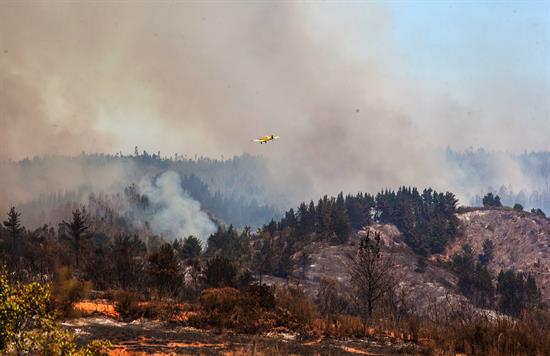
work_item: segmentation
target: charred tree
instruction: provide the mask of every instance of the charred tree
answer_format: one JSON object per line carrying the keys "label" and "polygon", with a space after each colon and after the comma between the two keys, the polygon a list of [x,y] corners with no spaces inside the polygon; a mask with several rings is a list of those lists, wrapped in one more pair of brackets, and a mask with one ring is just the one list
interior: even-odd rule
{"label": "charred tree", "polygon": [[375,304],[385,295],[392,290],[394,285],[391,273],[392,265],[389,260],[382,255],[381,249],[382,245],[380,233],[375,233],[372,239],[370,229],[361,242],[357,254],[354,259],[351,271],[351,277],[352,283],[356,291],[357,301],[366,322],[372,315]]}

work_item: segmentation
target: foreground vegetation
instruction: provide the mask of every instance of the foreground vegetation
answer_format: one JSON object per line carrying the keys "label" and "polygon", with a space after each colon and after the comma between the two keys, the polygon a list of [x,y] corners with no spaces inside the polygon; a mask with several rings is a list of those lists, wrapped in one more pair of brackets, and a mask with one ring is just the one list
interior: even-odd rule
{"label": "foreground vegetation", "polygon": [[48,355],[105,355],[109,347],[109,342],[94,341],[85,347],[79,349],[76,345],[74,336],[59,326],[56,322],[56,311],[52,302],[51,288],[49,284],[33,283],[14,286],[10,285],[4,272],[0,276],[0,351],[9,355],[33,354]]}

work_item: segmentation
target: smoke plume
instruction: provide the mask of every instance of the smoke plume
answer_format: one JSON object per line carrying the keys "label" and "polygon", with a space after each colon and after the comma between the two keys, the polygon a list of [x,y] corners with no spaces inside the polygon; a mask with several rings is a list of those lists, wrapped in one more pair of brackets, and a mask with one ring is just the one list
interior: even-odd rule
{"label": "smoke plume", "polygon": [[[192,235],[200,238],[205,244],[207,238],[216,231],[216,226],[210,219],[206,213],[202,211],[199,202],[191,198],[181,187],[181,180],[178,174],[174,172],[168,171],[154,179],[148,178],[143,178],[139,185],[141,193],[147,196],[153,207],[153,213],[148,215],[148,222],[152,230],[157,233],[169,238],[177,237],[184,238]],[[139,220],[133,222],[140,224]]]}
{"label": "smoke plume", "polygon": [[[451,88],[442,89],[416,80],[403,69],[410,66],[392,34],[392,13],[381,4],[337,4],[285,2],[122,2],[5,2],[0,5],[0,146],[0,159],[15,159],[42,154],[76,154],[82,152],[131,152],[136,144],[151,152],[197,154],[218,157],[245,152],[267,156],[274,179],[287,183],[298,177],[308,183],[302,186],[287,184],[296,201],[338,191],[371,191],[404,184],[451,189],[457,172],[433,148],[449,145],[458,148],[480,146],[496,149],[516,149],[509,144],[512,137],[531,145],[522,148],[541,148],[550,133],[550,124],[528,132],[519,130],[525,112],[531,117],[548,115],[548,105],[542,104],[550,89],[544,83],[499,76],[488,67],[486,75],[478,78],[470,101],[455,96]],[[276,144],[254,145],[249,139],[271,133],[282,136]],[[61,179],[64,185],[82,177],[68,174]],[[1,189],[13,189],[19,177],[13,172],[12,184]]]}

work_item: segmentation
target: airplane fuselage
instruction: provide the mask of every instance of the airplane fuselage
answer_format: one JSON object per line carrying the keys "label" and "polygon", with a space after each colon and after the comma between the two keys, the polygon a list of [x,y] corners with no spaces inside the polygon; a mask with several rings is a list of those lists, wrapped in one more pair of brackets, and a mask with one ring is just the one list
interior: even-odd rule
{"label": "airplane fuselage", "polygon": [[280,137],[273,135],[266,135],[268,136],[264,136],[257,139],[253,140],[255,142],[259,142],[261,144],[268,143],[268,142],[276,139]]}

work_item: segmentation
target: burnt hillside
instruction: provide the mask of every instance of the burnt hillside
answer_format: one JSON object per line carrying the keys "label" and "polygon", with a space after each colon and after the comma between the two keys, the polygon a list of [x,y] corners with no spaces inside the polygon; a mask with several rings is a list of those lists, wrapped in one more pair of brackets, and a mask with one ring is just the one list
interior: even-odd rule
{"label": "burnt hillside", "polygon": [[494,243],[494,256],[488,267],[496,275],[502,269],[514,269],[519,272],[531,273],[535,278],[541,290],[543,300],[550,301],[550,219],[540,217],[530,213],[505,210],[476,210],[469,212],[458,214],[464,234],[449,244],[442,256],[446,260],[460,250],[464,244],[469,243],[476,253],[481,253],[483,243],[487,238]]}

